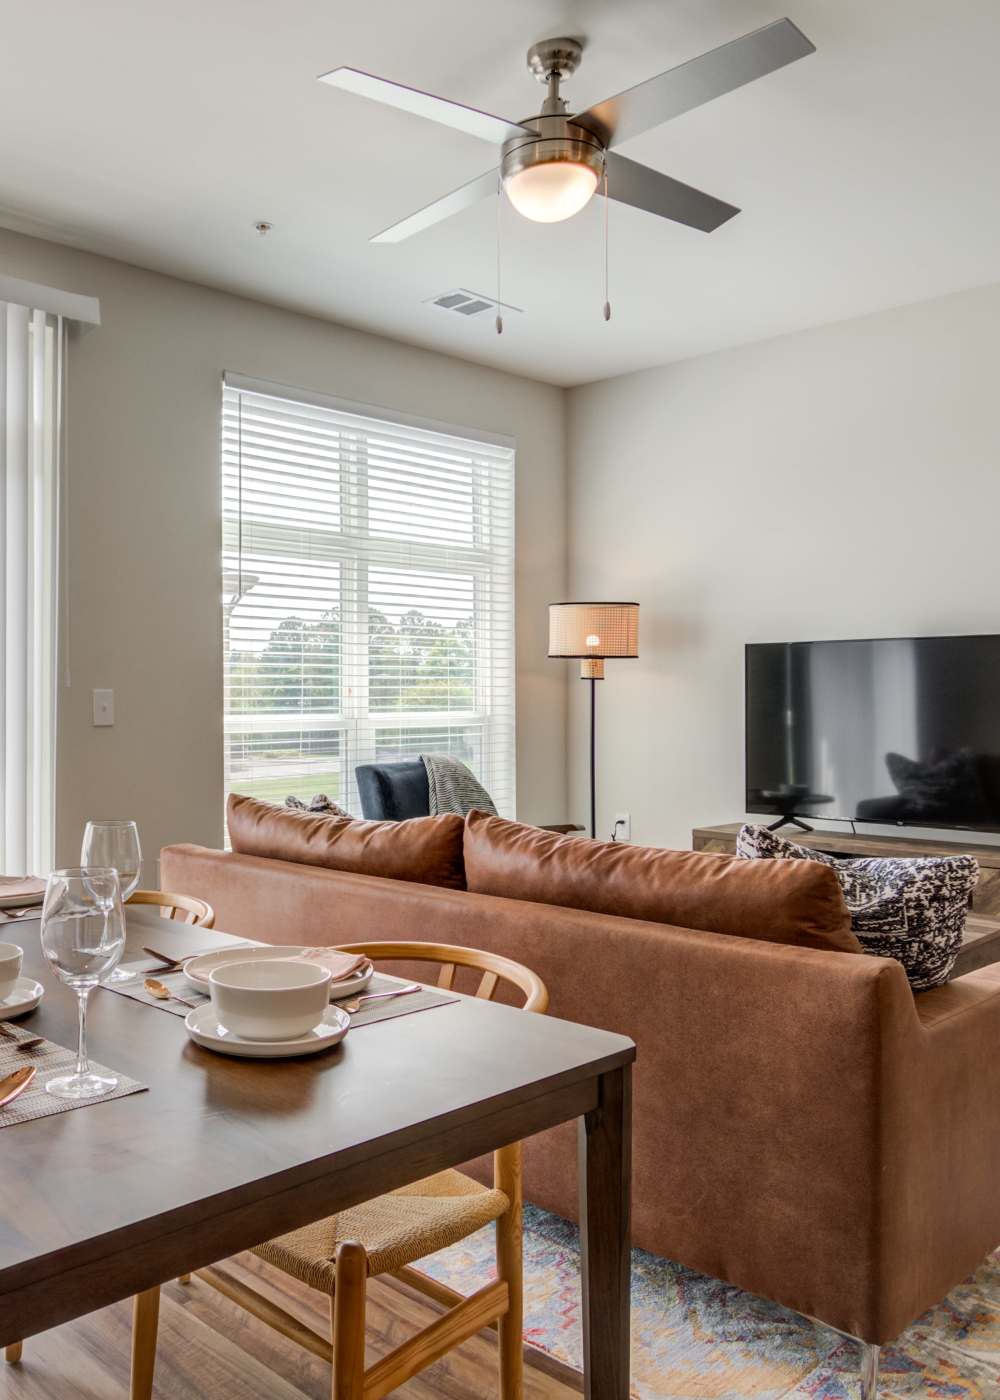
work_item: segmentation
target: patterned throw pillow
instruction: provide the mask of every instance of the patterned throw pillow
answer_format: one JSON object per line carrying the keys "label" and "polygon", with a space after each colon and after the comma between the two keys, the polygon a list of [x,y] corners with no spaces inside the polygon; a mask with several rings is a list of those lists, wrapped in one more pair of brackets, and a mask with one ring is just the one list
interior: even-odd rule
{"label": "patterned throw pillow", "polygon": [[840,859],[797,844],[761,825],[744,825],[737,839],[737,855],[746,858],[802,859],[826,863],[836,870],[850,914],[853,930],[866,953],[894,958],[902,964],[913,990],[925,990],[947,981],[962,943],[967,910],[979,873],[978,861],[971,855],[944,857]]}

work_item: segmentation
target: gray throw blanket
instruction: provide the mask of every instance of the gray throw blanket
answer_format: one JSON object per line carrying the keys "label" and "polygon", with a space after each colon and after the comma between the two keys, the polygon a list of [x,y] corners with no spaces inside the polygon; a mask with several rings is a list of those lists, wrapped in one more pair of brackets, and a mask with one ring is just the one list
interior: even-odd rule
{"label": "gray throw blanket", "polygon": [[453,757],[445,755],[420,755],[427,771],[430,802],[430,814],[455,813],[464,816],[473,809],[493,815],[498,815],[493,801],[465,764]]}

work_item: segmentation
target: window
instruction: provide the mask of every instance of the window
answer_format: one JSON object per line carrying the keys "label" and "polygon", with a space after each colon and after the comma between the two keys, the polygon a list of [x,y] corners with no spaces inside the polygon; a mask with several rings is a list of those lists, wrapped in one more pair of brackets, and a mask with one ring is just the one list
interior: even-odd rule
{"label": "window", "polygon": [[356,813],[360,809],[354,777],[356,764],[433,753],[454,755],[469,765],[504,814],[514,814],[513,447],[507,442],[453,434],[399,420],[384,420],[328,399],[226,376],[223,408],[224,625],[226,789],[274,801],[323,793]]}
{"label": "window", "polygon": [[[57,614],[59,575],[58,524],[63,329],[59,316],[0,299],[0,511],[4,524],[0,537],[0,869],[10,874],[47,874],[54,861]],[[45,290],[24,284],[29,293]]]}

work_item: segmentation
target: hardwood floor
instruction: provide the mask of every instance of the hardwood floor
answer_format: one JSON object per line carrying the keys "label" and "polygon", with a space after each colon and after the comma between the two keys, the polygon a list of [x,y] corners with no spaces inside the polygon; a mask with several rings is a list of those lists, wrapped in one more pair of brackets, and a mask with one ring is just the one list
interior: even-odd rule
{"label": "hardwood floor", "polygon": [[[329,1367],[254,1319],[205,1284],[195,1280],[189,1287],[174,1282],[163,1288],[154,1396],[159,1400],[329,1400]],[[127,1301],[26,1341],[21,1363],[0,1367],[0,1400],[122,1400],[128,1385],[131,1306]],[[408,1400],[491,1400],[497,1393],[496,1339],[492,1333],[475,1337],[394,1393]],[[400,1283],[376,1280],[370,1285],[367,1315],[368,1359],[371,1363],[435,1316],[434,1306]],[[320,1331],[328,1325],[326,1300],[247,1254],[224,1264],[235,1278],[253,1282],[281,1305]],[[526,1368],[525,1400],[576,1400],[580,1389],[575,1377],[560,1379],[531,1365]]]}

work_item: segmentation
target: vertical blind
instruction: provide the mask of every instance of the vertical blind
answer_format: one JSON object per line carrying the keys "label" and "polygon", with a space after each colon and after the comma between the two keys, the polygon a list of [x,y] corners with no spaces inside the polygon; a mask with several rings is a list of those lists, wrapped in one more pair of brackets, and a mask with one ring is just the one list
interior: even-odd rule
{"label": "vertical blind", "polygon": [[0,682],[0,777],[4,786],[0,811],[0,861],[4,874],[48,873],[54,858],[57,617],[60,426],[63,335],[60,317],[0,300],[0,613],[2,678]]}
{"label": "vertical blind", "polygon": [[227,376],[223,392],[224,649],[226,789],[275,801],[324,793],[351,811],[360,812],[354,772],[357,763],[448,753],[464,760],[491,794],[500,812],[513,816],[515,803],[513,575],[514,451],[509,443],[472,438],[341,408],[334,401]]}

